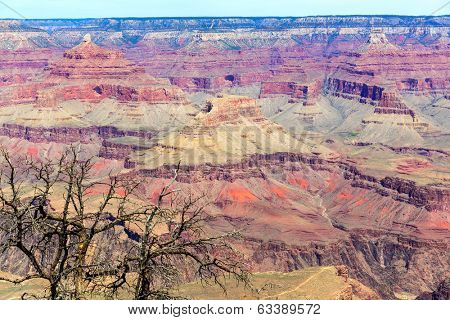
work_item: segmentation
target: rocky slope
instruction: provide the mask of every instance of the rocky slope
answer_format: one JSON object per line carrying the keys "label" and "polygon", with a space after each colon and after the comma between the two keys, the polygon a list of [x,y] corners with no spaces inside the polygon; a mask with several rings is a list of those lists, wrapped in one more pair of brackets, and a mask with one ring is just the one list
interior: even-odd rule
{"label": "rocky slope", "polygon": [[[186,284],[174,289],[174,294],[189,299],[200,299],[204,300],[213,299],[258,299],[329,300],[376,300],[381,298],[375,292],[358,281],[349,277],[348,270],[344,265],[335,267],[328,267],[308,268],[293,272],[287,273],[274,272],[258,273],[252,275],[254,289],[244,288],[229,282],[226,296],[221,288],[213,286],[206,286],[202,283],[196,282]],[[20,299],[23,293],[38,294],[46,290],[46,283],[38,280],[31,280],[19,285],[13,285],[0,281],[0,300],[13,300]],[[119,299],[130,299],[129,294],[120,294]],[[13,279],[13,275],[0,273],[1,276]]]}
{"label": "rocky slope", "polygon": [[450,284],[450,280],[446,279],[445,281],[441,282],[435,291],[431,292],[425,292],[419,295],[416,299],[419,300],[448,300],[450,299],[449,290]]}
{"label": "rocky slope", "polygon": [[198,282],[190,283],[182,286],[174,291],[179,295],[188,297],[190,299],[212,300],[219,299],[243,299],[274,300],[278,299],[291,300],[375,300],[380,298],[374,291],[348,276],[348,269],[344,266],[331,267],[307,268],[301,270],[288,273],[270,272],[252,274],[254,290],[246,289],[232,283],[227,286],[227,294],[225,295],[220,287],[206,287]]}

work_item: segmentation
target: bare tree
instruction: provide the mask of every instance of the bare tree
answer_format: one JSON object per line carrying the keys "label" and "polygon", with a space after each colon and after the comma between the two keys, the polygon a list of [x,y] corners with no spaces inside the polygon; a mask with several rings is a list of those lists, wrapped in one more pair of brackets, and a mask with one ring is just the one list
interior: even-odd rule
{"label": "bare tree", "polygon": [[[131,261],[137,261],[137,280],[134,286],[134,299],[146,299],[151,298],[162,299],[171,298],[168,288],[177,281],[180,275],[179,269],[183,263],[188,262],[191,269],[195,267],[196,277],[206,281],[210,280],[225,289],[220,278],[223,274],[234,275],[237,280],[247,283],[247,276],[243,270],[242,264],[238,262],[240,257],[233,250],[228,241],[239,236],[237,232],[214,236],[205,237],[205,223],[206,217],[204,204],[201,204],[204,196],[194,197],[191,194],[179,197],[179,190],[171,190],[171,187],[176,180],[179,168],[174,171],[174,177],[161,191],[155,205],[144,218],[141,239],[138,246],[137,256],[127,257]],[[155,232],[162,223],[166,224],[167,232],[163,233]],[[165,208],[162,204],[167,197],[171,197],[170,201],[171,205]],[[158,282],[163,285],[158,286]]]}
{"label": "bare tree", "polygon": [[173,299],[171,288],[187,279],[197,278],[223,286],[223,277],[231,276],[248,284],[248,277],[240,258],[229,243],[240,235],[236,232],[222,234],[206,231],[208,217],[205,212],[204,196],[196,197],[173,188],[178,173],[177,169],[172,180],[163,188],[155,203],[150,203],[143,195],[143,185],[129,176],[119,177],[110,175],[107,179],[98,180],[93,174],[94,160],[90,158],[84,159],[76,147],[71,147],[57,160],[36,161],[30,158],[13,158],[5,150],[0,151],[2,158],[0,188],[0,237],[3,241],[1,253],[12,252],[25,256],[30,271],[25,275],[12,279],[5,277],[0,279],[18,284],[31,279],[45,279],[49,284],[47,294],[34,298],[59,299],[80,299],[100,297],[116,297],[120,294],[129,294],[135,299]]}

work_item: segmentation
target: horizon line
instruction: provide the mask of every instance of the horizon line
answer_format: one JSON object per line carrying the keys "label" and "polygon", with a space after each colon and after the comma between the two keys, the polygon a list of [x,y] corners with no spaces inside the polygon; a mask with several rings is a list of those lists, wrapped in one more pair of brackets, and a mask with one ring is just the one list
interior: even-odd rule
{"label": "horizon line", "polygon": [[294,16],[170,16],[150,17],[152,16],[144,17],[135,17],[131,16],[127,17],[73,17],[71,18],[67,17],[61,18],[57,17],[47,18],[0,18],[0,20],[12,20],[16,21],[39,20],[85,20],[108,19],[268,19],[266,18],[275,19],[286,19],[324,17],[394,17],[417,18],[429,18],[450,17],[450,14],[440,15],[409,15],[387,14],[366,15],[362,14],[351,14],[347,15],[316,15]]}

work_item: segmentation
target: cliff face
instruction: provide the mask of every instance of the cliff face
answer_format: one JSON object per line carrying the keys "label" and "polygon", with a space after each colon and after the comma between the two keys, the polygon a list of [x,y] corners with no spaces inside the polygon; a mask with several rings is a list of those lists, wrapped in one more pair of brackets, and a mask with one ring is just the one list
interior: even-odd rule
{"label": "cliff face", "polygon": [[116,143],[104,140],[98,155],[99,157],[109,159],[125,160],[124,167],[130,168],[134,166],[126,162],[129,155],[136,151],[149,149],[142,146],[135,145],[131,145]]}
{"label": "cliff face", "polygon": [[[344,179],[350,180],[353,187],[371,190],[383,196],[390,196],[395,200],[409,203],[418,207],[423,207],[430,211],[437,210],[445,211],[450,209],[450,190],[433,187],[417,186],[415,182],[393,177],[386,177],[381,179],[361,173],[357,168],[347,163],[326,160],[316,157],[286,153],[276,153],[278,154],[255,155],[239,163],[216,165],[210,164],[193,166],[182,166],[177,181],[184,183],[195,183],[203,181],[220,180],[231,182],[253,178],[266,179],[266,174],[264,168],[277,167],[292,171],[302,171],[303,167],[296,164],[306,164],[317,170],[331,171],[338,170]],[[164,166],[156,169],[141,169],[138,174],[154,178],[169,179],[172,175],[175,166]]]}
{"label": "cliff face", "polygon": [[36,143],[43,143],[54,142],[66,144],[79,143],[87,144],[104,139],[114,138],[127,136],[136,137],[147,139],[151,138],[156,133],[151,131],[144,131],[122,130],[112,126],[90,127],[79,128],[65,127],[55,127],[45,128],[27,127],[19,125],[9,124],[5,124],[0,129],[0,134],[12,138],[17,138]]}
{"label": "cliff face", "polygon": [[238,123],[241,116],[251,121],[256,123],[265,121],[256,100],[244,97],[234,96],[229,97],[225,97],[212,99],[207,102],[207,107],[211,109],[203,122],[206,127],[216,127],[220,125]]}
{"label": "cliff face", "polygon": [[349,81],[333,78],[328,78],[326,85],[326,90],[331,94],[338,97],[342,97],[348,99],[354,99],[361,103],[373,105],[377,105],[381,99],[383,94],[384,88],[376,85],[368,85],[368,84]]}
{"label": "cliff face", "polygon": [[273,81],[267,82],[263,81],[261,84],[261,88],[260,97],[263,98],[267,97],[284,95],[295,99],[290,102],[296,102],[301,101],[305,105],[314,105],[317,99],[318,94],[321,92],[322,86],[321,81],[316,81],[306,84],[299,83],[295,82]]}
{"label": "cliff face", "polygon": [[420,294],[416,299],[417,300],[449,300],[450,298],[450,280],[448,277],[447,279],[441,282],[438,286],[436,290],[432,292],[425,292]]}
{"label": "cliff face", "polygon": [[[329,245],[322,245],[293,247],[274,242],[270,243],[251,243],[255,247],[254,259],[264,269],[271,270],[275,265],[286,271],[293,270],[307,266],[339,264],[344,264],[349,267],[349,274],[353,277],[358,279],[366,285],[381,293],[383,298],[394,298],[394,293],[403,290],[418,295],[421,289],[428,287],[428,283],[438,283],[447,272],[443,270],[448,264],[448,260],[445,256],[445,248],[430,242],[418,242],[410,239],[380,234],[368,233],[360,231],[351,234],[350,239]],[[427,265],[425,274],[420,270],[423,265]]]}

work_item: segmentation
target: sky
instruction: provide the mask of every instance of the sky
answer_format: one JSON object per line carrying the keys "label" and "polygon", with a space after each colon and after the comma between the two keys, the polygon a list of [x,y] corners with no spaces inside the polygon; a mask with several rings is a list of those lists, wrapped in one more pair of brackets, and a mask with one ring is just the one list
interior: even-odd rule
{"label": "sky", "polygon": [[211,16],[217,17],[222,16],[299,16],[322,15],[379,15],[383,14],[396,15],[450,15],[450,1],[446,0],[315,0],[182,0],[51,0],[0,0],[0,18],[89,18],[112,17],[188,17]]}

